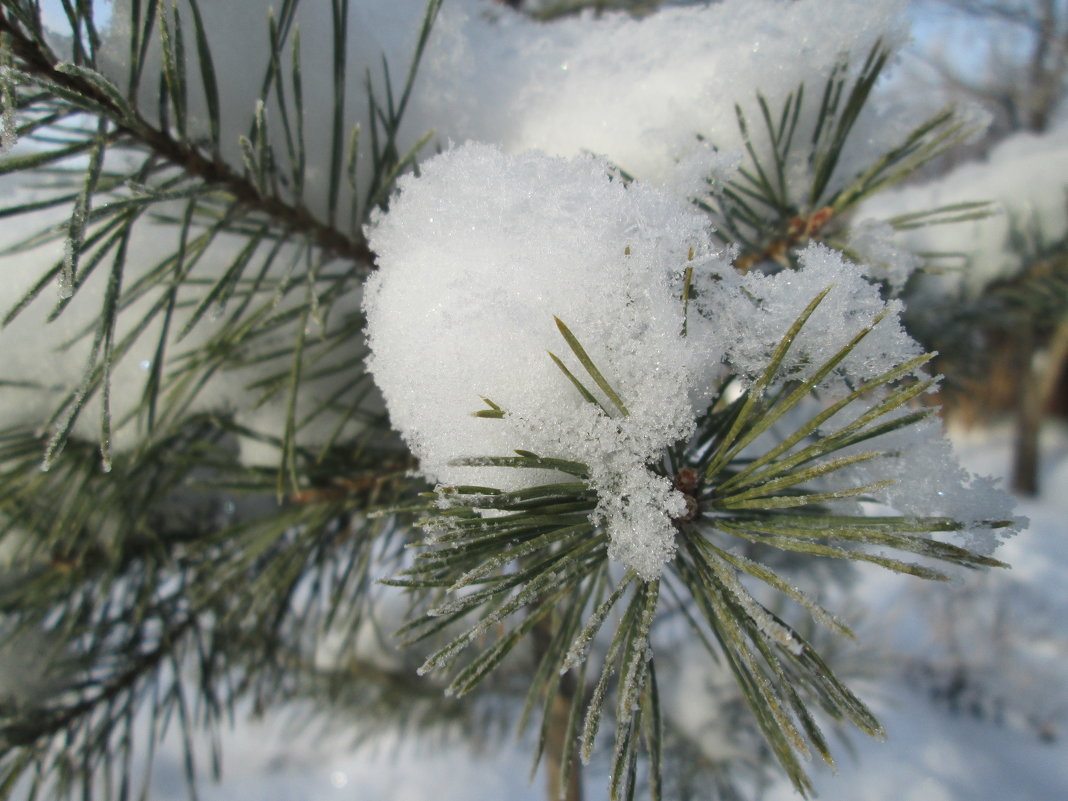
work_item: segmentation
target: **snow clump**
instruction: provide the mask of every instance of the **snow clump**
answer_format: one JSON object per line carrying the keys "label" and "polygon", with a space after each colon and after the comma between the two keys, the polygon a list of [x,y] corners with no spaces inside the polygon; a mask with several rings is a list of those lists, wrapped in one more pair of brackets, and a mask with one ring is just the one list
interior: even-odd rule
{"label": "snow clump", "polygon": [[[467,144],[426,162],[419,178],[405,177],[387,215],[378,215],[368,233],[380,267],[368,282],[365,293],[371,370],[385,397],[394,426],[402,432],[430,480],[515,488],[546,480],[535,471],[454,465],[455,458],[508,455],[516,449],[587,463],[601,502],[598,511],[611,536],[611,555],[651,579],[674,553],[673,517],[685,511],[685,501],[666,479],[646,469],[665,447],[688,436],[719,364],[702,353],[702,336],[683,336],[682,279],[687,265],[705,269],[718,258],[704,217],[684,204],[640,183],[626,183],[598,158],[567,160],[534,152],[512,157],[489,145]],[[589,389],[599,391],[557,329],[554,316],[568,326],[621,399],[625,414],[602,396],[605,413],[585,400],[546,352],[554,352]],[[485,397],[507,412],[502,419],[475,418],[471,413],[486,408]]]}
{"label": "snow clump", "polygon": [[698,309],[716,326],[709,332],[711,352],[722,354],[736,375],[753,381],[766,367],[781,339],[814,298],[829,288],[828,296],[817,307],[793,341],[781,368],[784,376],[797,378],[801,372],[826,362],[863,329],[875,325],[824,382],[822,389],[833,393],[875,377],[922,353],[922,349],[902,327],[898,318],[904,306],[899,300],[883,301],[878,288],[863,277],[864,268],[847,261],[838,251],[814,242],[799,253],[800,268],[769,275],[754,271],[740,277],[733,269],[699,276]]}
{"label": "snow clump", "polygon": [[[849,57],[848,73],[855,74],[873,46],[895,51],[908,39],[907,4],[904,0],[806,0],[736,0],[661,8],[638,19],[627,13],[577,14],[544,23],[479,0],[446,3],[436,24],[413,97],[413,112],[441,135],[461,140],[493,141],[509,154],[534,149],[565,157],[593,151],[645,182],[676,187],[695,159],[706,159],[706,170],[718,158],[708,141],[721,153],[741,152],[747,143],[738,126],[737,103],[758,134],[747,144],[765,150],[757,93],[776,111],[802,83],[813,97],[795,135],[799,143],[813,136],[819,94],[828,78]],[[861,115],[833,182],[835,187],[898,142],[927,114],[918,107],[885,115],[874,102]],[[788,166],[791,189],[806,188],[809,176],[802,148],[795,148],[799,158]]]}

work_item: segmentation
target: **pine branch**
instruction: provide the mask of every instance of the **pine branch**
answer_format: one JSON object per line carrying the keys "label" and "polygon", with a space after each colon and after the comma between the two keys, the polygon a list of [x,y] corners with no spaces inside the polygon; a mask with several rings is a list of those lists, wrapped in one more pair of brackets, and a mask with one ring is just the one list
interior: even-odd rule
{"label": "pine branch", "polygon": [[[777,343],[763,372],[731,401],[727,377],[692,438],[668,446],[654,463],[637,465],[684,506],[658,511],[676,555],[658,576],[612,564],[613,531],[601,508],[605,463],[521,450],[457,460],[463,467],[553,471],[557,478],[522,490],[457,485],[427,492],[404,445],[391,436],[365,367],[360,312],[329,314],[373,264],[360,224],[373,208],[384,208],[397,176],[413,167],[430,134],[402,153],[398,134],[440,0],[428,3],[410,69],[399,92],[383,62],[381,90],[367,76],[365,126],[345,132],[348,0],[335,0],[328,173],[321,217],[305,206],[304,88],[294,0],[268,19],[269,62],[234,165],[223,161],[219,86],[199,4],[132,0],[128,88],[99,73],[92,2],[63,1],[73,36],[71,63],[61,62],[45,41],[35,2],[11,0],[0,11],[0,31],[20,87],[0,92],[23,115],[19,134],[42,148],[0,161],[0,173],[49,174],[63,184],[52,197],[0,210],[0,217],[69,207],[69,220],[24,241],[22,247],[65,238],[69,250],[6,316],[9,323],[57,279],[63,293],[52,317],[63,313],[92,274],[107,274],[102,311],[73,341],[91,345],[83,379],[62,398],[43,435],[23,430],[0,432],[0,537],[22,550],[17,576],[0,584],[0,611],[22,631],[45,631],[79,656],[61,691],[30,707],[0,709],[8,753],[0,757],[0,790],[31,774],[84,790],[120,775],[120,798],[127,797],[137,717],[148,712],[150,752],[172,714],[186,737],[200,722],[212,727],[241,699],[259,708],[299,697],[340,696],[394,722],[439,725],[471,714],[456,701],[430,708],[429,693],[441,689],[360,657],[319,670],[308,656],[326,634],[351,645],[374,619],[379,573],[410,594],[414,613],[399,635],[429,653],[419,672],[446,672],[445,690],[455,698],[508,685],[509,666],[531,663],[501,697],[524,697],[519,727],[538,722],[535,759],[552,765],[553,790],[579,786],[576,758],[589,760],[607,738],[611,799],[632,799],[643,775],[654,798],[664,794],[671,730],[660,701],[652,633],[665,614],[681,616],[697,642],[737,680],[736,706],[750,709],[748,729],[764,736],[755,761],[770,752],[802,794],[811,790],[802,760],[811,753],[833,762],[818,716],[878,735],[879,722],[827,665],[813,630],[851,637],[850,628],[797,586],[768,554],[868,563],[931,580],[946,577],[932,562],[980,569],[1002,563],[938,539],[966,525],[944,517],[866,518],[839,502],[868,498],[887,482],[856,480],[853,470],[899,457],[884,442],[929,415],[908,406],[934,383],[918,372],[928,357],[905,360],[825,403],[820,388],[879,322],[878,317],[822,363],[784,365],[795,340],[831,289],[819,294]],[[771,258],[789,267],[799,245],[830,235],[850,208],[965,135],[952,113],[938,114],[864,170],[840,180],[840,159],[887,56],[877,45],[854,75],[843,62],[826,81],[814,130],[802,130],[803,85],[776,110],[758,94],[759,117],[735,110],[748,160],[735,180],[704,203],[725,238],[744,246],[741,269]],[[222,371],[250,369],[257,374],[242,387],[257,404],[282,397],[286,412],[275,430],[255,431],[221,415],[192,413],[194,397]],[[549,355],[606,426],[626,423],[639,407],[559,319],[558,330],[582,372]],[[160,331],[139,406],[112,424],[110,372],[154,323]],[[118,454],[102,449],[110,475],[100,474],[91,443],[78,436],[77,417],[96,393],[102,398],[102,441],[124,424],[142,423],[136,446]],[[172,230],[176,245],[138,275],[126,270],[130,237],[146,220]],[[136,101],[151,39],[162,49],[158,113],[146,115]],[[242,466],[234,453],[238,439],[272,447],[281,455],[275,468]],[[237,255],[211,274],[195,270],[209,248],[228,234],[241,240]],[[900,220],[902,227],[972,217],[983,209],[959,205]],[[222,322],[198,344],[174,354],[176,344],[213,315]],[[313,446],[299,435],[330,414],[338,418],[332,432]],[[790,185],[791,166],[804,162],[812,177],[804,188]],[[487,426],[508,417],[508,410],[485,398]],[[688,264],[680,299],[702,298]],[[404,549],[420,516],[427,534],[414,551]],[[769,597],[780,598],[806,621],[795,625]],[[120,328],[118,317],[141,304],[149,310]],[[117,169],[112,153],[137,155],[136,166]],[[370,143],[371,165],[358,165],[360,136]],[[204,101],[208,120],[194,120],[189,99]],[[267,108],[281,108],[281,129],[270,129]],[[318,398],[308,388],[322,379],[332,383]],[[195,141],[190,131],[206,121],[207,137]],[[68,750],[82,763],[70,779]],[[35,382],[13,382],[8,390],[39,388]],[[258,510],[226,503],[251,498]]]}
{"label": "pine branch", "polygon": [[[341,184],[331,187],[329,220],[318,219],[302,200],[307,162],[304,146],[299,37],[293,24],[296,1],[286,3],[279,19],[268,18],[270,58],[248,136],[241,138],[244,171],[222,160],[219,93],[211,49],[196,0],[188,0],[209,131],[204,141],[191,138],[188,106],[193,88],[178,7],[150,0],[130,4],[130,78],[125,91],[98,71],[92,6],[78,7],[71,18],[73,62],[61,62],[47,44],[35,3],[7,4],[0,15],[0,32],[13,65],[3,73],[18,79],[17,110],[25,122],[18,131],[40,149],[0,161],[0,173],[50,172],[76,191],[2,210],[5,217],[72,203],[69,220],[29,237],[13,249],[24,250],[57,239],[65,240],[65,258],[48,271],[4,317],[7,326],[57,280],[62,295],[52,317],[62,314],[100,265],[110,259],[108,287],[97,323],[85,330],[92,343],[81,381],[65,394],[45,426],[54,432],[43,455],[46,467],[55,462],[92,398],[101,398],[101,456],[107,466],[111,433],[134,415],[111,420],[111,374],[147,330],[163,321],[137,419],[151,431],[178,423],[217,372],[286,359],[288,368],[249,387],[265,401],[276,395],[288,399],[279,459],[287,468],[279,494],[298,489],[302,480],[295,469],[298,439],[307,425],[326,414],[340,416],[333,433],[322,446],[328,449],[354,420],[385,428],[383,415],[366,411],[371,402],[361,355],[338,364],[341,345],[357,335],[363,324],[358,315],[328,327],[329,311],[372,267],[372,255],[359,228],[364,217],[385,199],[399,174],[410,168],[429,135],[403,154],[396,143],[417,69],[440,3],[430,1],[399,102],[395,103],[388,70],[385,75],[386,104],[381,105],[368,84],[374,168],[363,205],[357,195],[355,150],[348,163],[351,219],[335,225]],[[127,247],[143,226],[172,225],[177,234],[178,248],[132,282],[125,276]],[[158,33],[163,71],[156,121],[138,110],[138,88],[153,35]],[[228,303],[236,308],[199,353],[173,358],[174,345],[209,317],[222,316]],[[213,278],[193,272],[199,263],[215,260],[208,252],[229,234],[247,239],[243,250]],[[278,161],[268,135],[263,103],[276,92],[291,171]],[[335,119],[343,119],[346,38],[335,41]],[[119,317],[139,299],[153,296],[149,310],[129,327],[120,327]],[[327,398],[311,400],[308,385],[345,374]],[[292,104],[281,81],[284,47],[292,45]],[[340,177],[343,132],[335,125],[332,174]],[[263,351],[271,336],[283,331],[294,341],[290,349]],[[131,154],[140,162],[127,169],[113,167],[117,153]],[[190,312],[187,299],[207,281],[211,281]],[[346,390],[355,390],[352,403],[342,401]],[[181,202],[184,214],[171,211]],[[340,263],[333,275],[325,268]],[[307,336],[316,327],[322,336]]]}
{"label": "pine branch", "polygon": [[[195,726],[215,727],[243,697],[260,707],[280,704],[305,692],[299,658],[327,632],[350,641],[369,618],[377,569],[397,558],[406,530],[387,520],[366,521],[366,509],[397,504],[412,493],[404,451],[330,452],[324,459],[302,452],[313,489],[278,508],[271,503],[277,472],[239,466],[227,444],[232,428],[216,418],[203,417],[138,452],[117,454],[111,475],[99,474],[90,442],[71,441],[66,457],[48,474],[35,469],[41,438],[28,431],[3,432],[0,444],[0,539],[23,552],[17,569],[6,570],[0,582],[0,612],[15,631],[37,632],[64,649],[52,693],[0,709],[0,734],[9,745],[0,761],[0,785],[36,771],[47,780],[40,791],[47,792],[68,754],[77,753],[87,769],[72,780],[87,788],[116,776],[125,784],[133,781],[127,760],[132,749],[152,749],[169,714],[177,715],[187,740]],[[225,509],[233,494],[260,499],[258,513]],[[188,696],[198,698],[199,718],[180,711]],[[339,460],[350,469],[351,481],[337,482]]]}
{"label": "pine branch", "polygon": [[[838,65],[828,77],[819,98],[819,114],[805,110],[812,97],[803,84],[786,96],[780,109],[772,109],[764,95],[756,95],[761,125],[752,125],[740,104],[735,110],[746,158],[735,177],[722,186],[712,185],[710,196],[696,201],[713,218],[717,236],[723,243],[743,246],[735,265],[743,273],[762,263],[792,266],[795,252],[811,241],[824,241],[843,231],[849,211],[865,198],[892,185],[972,135],[975,131],[949,107],[940,111],[911,131],[901,143],[881,154],[855,175],[839,176],[842,154],[851,140],[855,126],[890,55],[884,44],[876,43],[854,76],[847,60]],[[973,219],[972,214],[983,216],[991,212],[985,203],[971,207],[919,213],[958,212],[951,219]],[[798,184],[786,180],[791,167],[805,165],[808,181]],[[803,131],[799,120],[815,118],[815,130]],[[944,215],[937,222],[948,221]]]}
{"label": "pine branch", "polygon": [[[449,691],[466,695],[495,670],[522,639],[541,631],[539,651],[548,665],[532,684],[531,696],[541,699],[544,732],[556,707],[548,700],[565,691],[552,677],[581,666],[582,682],[591,660],[599,664],[599,677],[588,694],[571,692],[564,705],[583,708],[582,760],[591,758],[611,688],[615,691],[615,744],[610,772],[610,798],[632,798],[635,767],[643,736],[652,756],[660,752],[661,734],[649,637],[660,605],[661,585],[680,596],[687,618],[713,658],[726,660],[764,738],[800,793],[812,791],[800,758],[814,752],[833,765],[829,745],[816,723],[811,707],[878,737],[882,730],[872,713],[833,673],[804,636],[756,597],[743,575],[794,601],[812,620],[849,637],[849,629],[767,563],[746,558],[731,548],[732,542],[747,542],[811,557],[868,562],[930,580],[946,578],[939,570],[865,550],[887,548],[969,568],[1002,566],[1000,562],[927,535],[963,529],[961,521],[930,517],[875,518],[829,511],[828,504],[845,498],[866,497],[882,484],[857,485],[842,477],[857,463],[894,456],[877,451],[855,452],[861,442],[878,449],[880,437],[924,419],[926,412],[903,414],[903,407],[932,383],[915,375],[928,355],[902,362],[807,417],[799,414],[834,370],[880,322],[880,316],[802,379],[785,373],[784,360],[801,330],[830,290],[816,296],[782,338],[763,373],[737,399],[713,412],[690,441],[676,445],[672,456],[650,467],[671,478],[688,500],[686,513],[675,520],[678,550],[661,579],[641,580],[630,569],[620,578],[609,569],[607,546],[612,530],[593,513],[598,491],[585,465],[561,463],[578,481],[544,484],[510,492],[480,487],[439,488],[437,505],[428,505],[427,535],[413,563],[388,583],[411,589],[426,605],[428,617],[414,617],[400,632],[407,644],[442,635],[469,615],[475,619],[428,657],[421,671],[448,670],[467,648],[481,653],[454,674]],[[525,453],[520,456],[464,459],[467,466],[549,467],[553,459]],[[561,335],[607,396],[611,384],[570,330],[560,325]],[[765,435],[788,422],[795,428],[759,449]],[[605,650],[590,655],[601,628],[612,630]],[[547,638],[543,622],[551,615],[565,622]],[[649,764],[651,785],[660,786],[659,758]],[[845,409],[848,422],[828,431],[825,425]],[[1008,521],[986,521],[991,529],[1008,525]]]}
{"label": "pine branch", "polygon": [[46,88],[53,86],[65,91],[85,110],[108,119],[114,127],[112,141],[138,143],[188,176],[198,179],[207,188],[225,190],[242,207],[265,214],[283,229],[308,236],[327,253],[346,259],[369,270],[373,263],[373,255],[361,235],[351,236],[334,226],[319,220],[304,206],[292,204],[277,195],[264,193],[261,187],[223,162],[216,154],[206,154],[188,139],[179,140],[166,130],[151,123],[127,103],[119,100],[114,92],[104,88],[102,77],[94,73],[95,80],[89,78],[87,72],[73,72],[62,68],[63,64],[39,39],[27,35],[23,28],[9,17],[9,12],[0,9],[0,33],[5,34],[13,53],[26,72],[43,82]]}

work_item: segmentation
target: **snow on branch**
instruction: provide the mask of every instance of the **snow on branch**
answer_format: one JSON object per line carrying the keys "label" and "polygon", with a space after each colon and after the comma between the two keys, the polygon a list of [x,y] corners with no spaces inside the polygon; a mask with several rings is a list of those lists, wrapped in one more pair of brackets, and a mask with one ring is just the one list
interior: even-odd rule
{"label": "snow on branch", "polygon": [[[771,392],[849,349],[814,386],[825,400],[846,396],[857,387],[921,356],[921,348],[900,327],[900,301],[884,301],[856,266],[825,246],[812,245],[802,253],[800,269],[767,276],[753,272],[741,277],[711,242],[707,220],[675,197],[637,181],[626,182],[603,161],[592,158],[564,159],[533,152],[510,157],[490,145],[464,144],[425,163],[420,177],[406,177],[388,213],[377,215],[369,231],[379,268],[368,282],[365,295],[371,370],[385,397],[394,426],[404,435],[429,479],[449,484],[519,489],[560,479],[545,472],[471,463],[474,458],[507,456],[516,451],[586,464],[599,501],[594,520],[604,523],[611,540],[610,555],[651,580],[675,553],[673,521],[686,515],[685,498],[655,466],[668,448],[689,438],[725,377],[751,385],[773,359],[779,360],[775,382],[757,390]],[[872,486],[908,473],[913,465],[905,450],[864,469]],[[968,492],[956,506],[938,512],[977,522],[987,519],[967,514]],[[806,321],[783,352],[779,341],[802,312]],[[923,470],[924,481],[941,487],[941,476]],[[922,514],[921,504],[905,503],[909,513]],[[962,478],[934,459],[950,479]]]}

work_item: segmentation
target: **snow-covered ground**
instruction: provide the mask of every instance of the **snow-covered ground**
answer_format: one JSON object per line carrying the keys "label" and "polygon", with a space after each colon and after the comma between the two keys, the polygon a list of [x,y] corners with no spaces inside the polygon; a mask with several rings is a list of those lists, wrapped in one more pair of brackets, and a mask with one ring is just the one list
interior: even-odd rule
{"label": "snow-covered ground", "polygon": [[[873,569],[854,588],[864,622],[857,633],[885,653],[886,675],[860,688],[885,725],[889,737],[884,743],[853,735],[849,747],[840,746],[838,772],[814,771],[818,797],[832,801],[1051,801],[1068,797],[1068,640],[1068,430],[1050,426],[1044,443],[1043,494],[1038,500],[1020,500],[1019,510],[1032,524],[997,553],[1013,570],[965,576],[947,585],[931,585]],[[282,717],[259,724],[240,723],[224,736],[224,772],[221,782],[204,781],[200,789],[204,801],[480,801],[544,799],[542,776],[528,784],[530,744],[508,742],[478,756],[458,746],[397,741],[353,749],[348,734],[324,735],[309,727],[296,731]],[[960,432],[954,437],[965,466],[980,473],[1002,474],[1009,463],[1011,430]],[[186,798],[177,746],[162,752],[154,780],[154,798],[163,801]],[[789,801],[797,797],[785,779],[766,790],[763,801]],[[951,710],[946,697],[958,667],[969,680],[956,691],[957,711]],[[602,778],[592,774],[586,793],[591,800],[604,797]],[[957,638],[948,646],[944,631],[950,618]]]}
{"label": "snow-covered ground", "polygon": [[[344,736],[316,738],[310,732],[295,735],[280,723],[258,725],[241,724],[224,739],[224,773],[221,782],[202,781],[198,789],[200,801],[492,801],[542,801],[545,795],[541,782],[529,783],[531,750],[510,744],[479,757],[459,748],[419,744],[384,743],[353,750]],[[185,801],[188,797],[180,755],[176,749],[163,752],[153,780],[152,801]]]}
{"label": "snow-covered ground", "polygon": [[[823,801],[1024,801],[1057,801],[1068,797],[1068,748],[1062,736],[1060,742],[1042,743],[1033,735],[962,715],[949,714],[932,706],[927,699],[900,681],[890,681],[880,691],[894,699],[872,702],[888,733],[888,740],[882,743],[854,736],[855,755],[840,754],[838,774],[823,773],[814,777],[818,795]],[[786,781],[769,790],[763,801],[787,801],[798,798]]]}

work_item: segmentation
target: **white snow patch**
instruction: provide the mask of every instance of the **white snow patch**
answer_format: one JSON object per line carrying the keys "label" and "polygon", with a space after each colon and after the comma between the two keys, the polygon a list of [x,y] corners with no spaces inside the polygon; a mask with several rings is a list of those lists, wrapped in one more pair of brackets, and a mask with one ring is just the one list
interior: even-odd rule
{"label": "white snow patch", "polygon": [[[388,214],[377,217],[369,233],[380,265],[366,289],[370,368],[385,396],[394,426],[402,432],[429,478],[443,482],[516,487],[545,480],[529,470],[453,466],[455,458],[509,455],[515,448],[587,463],[602,500],[599,511],[612,533],[613,555],[650,578],[674,551],[671,515],[681,512],[682,497],[645,468],[665,447],[691,433],[697,405],[712,382],[698,336],[683,337],[682,275],[687,264],[702,268],[717,258],[703,217],[672,198],[637,183],[626,184],[598,159],[570,160],[530,153],[510,158],[491,146],[468,144],[425,163],[421,179],[405,178]],[[623,402],[625,414],[597,387],[557,329],[554,316],[565,322]],[[600,400],[605,412],[585,400],[546,352],[555,353]],[[505,419],[479,419],[471,414],[485,407],[482,396],[505,409]]]}

